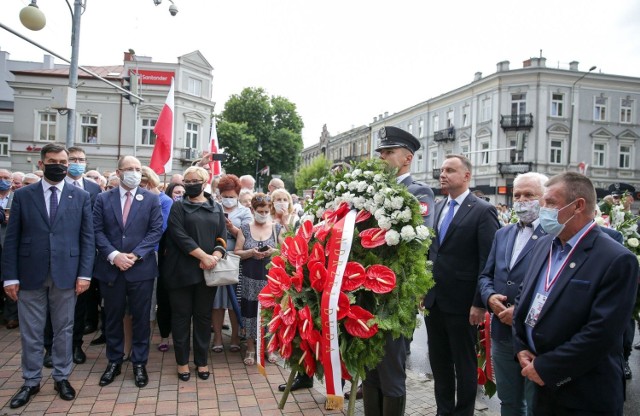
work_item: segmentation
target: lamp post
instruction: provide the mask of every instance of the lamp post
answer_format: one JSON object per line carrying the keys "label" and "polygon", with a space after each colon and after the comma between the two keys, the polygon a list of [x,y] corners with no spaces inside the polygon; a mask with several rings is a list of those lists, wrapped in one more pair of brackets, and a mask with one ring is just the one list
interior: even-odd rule
{"label": "lamp post", "polygon": [[570,168],[571,158],[571,154],[573,138],[574,134],[573,134],[575,127],[574,125],[575,121],[575,88],[578,82],[580,81],[597,68],[596,66],[592,66],[588,71],[583,74],[572,84],[571,91],[571,110],[570,119],[568,144],[567,161],[567,165],[566,169],[568,172]]}
{"label": "lamp post", "polygon": [[257,185],[256,190],[260,189],[260,185],[259,168],[260,154],[262,150],[262,147],[258,139],[257,151],[256,162],[256,174],[255,178],[257,182]]}

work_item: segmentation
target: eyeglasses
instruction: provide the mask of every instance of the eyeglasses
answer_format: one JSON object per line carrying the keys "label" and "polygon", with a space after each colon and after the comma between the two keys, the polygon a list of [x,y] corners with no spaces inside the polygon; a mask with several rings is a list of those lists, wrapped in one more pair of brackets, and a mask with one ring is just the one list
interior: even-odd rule
{"label": "eyeglasses", "polygon": [[185,180],[182,182],[186,185],[198,184],[202,184],[205,182],[201,180]]}
{"label": "eyeglasses", "polygon": [[82,158],[70,157],[69,160],[69,162],[74,163],[83,163],[87,161],[87,159],[86,158]]}
{"label": "eyeglasses", "polygon": [[96,181],[100,180],[99,179],[99,177],[97,176],[87,176],[89,175],[85,176]]}
{"label": "eyeglasses", "polygon": [[270,202],[271,200],[270,196],[254,196],[255,201],[260,202]]}

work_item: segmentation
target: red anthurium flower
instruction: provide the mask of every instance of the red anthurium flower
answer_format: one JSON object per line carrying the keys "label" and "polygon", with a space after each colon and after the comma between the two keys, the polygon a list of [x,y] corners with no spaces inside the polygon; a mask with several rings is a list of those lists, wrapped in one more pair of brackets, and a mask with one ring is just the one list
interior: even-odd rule
{"label": "red anthurium flower", "polygon": [[369,327],[368,323],[375,316],[368,311],[356,305],[351,305],[349,314],[344,322],[346,331],[353,336],[361,338],[370,338],[378,332],[378,325],[374,324]]}
{"label": "red anthurium flower", "polygon": [[298,267],[294,276],[291,276],[290,281],[291,279],[291,283],[297,292],[301,292],[304,278],[303,268],[302,267]]}
{"label": "red anthurium flower", "polygon": [[478,384],[481,385],[485,385],[487,381],[487,378],[484,372],[481,368],[477,368],[478,378]]}
{"label": "red anthurium flower", "polygon": [[267,284],[261,291],[258,295],[258,299],[260,303],[263,308],[270,309],[277,305],[276,299],[276,295],[273,294],[271,287]]}
{"label": "red anthurium flower", "polygon": [[396,285],[396,274],[389,268],[382,265],[372,265],[366,269],[366,279],[364,283],[364,286],[376,293],[381,294],[387,293],[393,290]]}
{"label": "red anthurium flower", "polygon": [[327,270],[323,263],[313,261],[315,262],[308,264],[309,274],[309,279],[311,283],[312,288],[319,292],[323,292],[327,276]]}
{"label": "red anthurium flower", "polygon": [[280,347],[279,352],[282,358],[286,360],[287,359],[291,357],[292,351],[292,343],[290,342],[288,343],[282,344]]}
{"label": "red anthurium flower", "polygon": [[268,352],[272,353],[278,350],[280,346],[280,344],[278,336],[274,333],[271,337],[267,345],[267,348]]}
{"label": "red anthurium flower", "polygon": [[296,233],[296,236],[298,236],[302,237],[305,241],[309,242],[312,236],[313,227],[313,223],[309,220],[307,220],[301,224]]}
{"label": "red anthurium flower", "polygon": [[308,244],[303,237],[297,236],[291,239],[290,241],[288,237],[285,241],[289,240],[288,248],[288,259],[291,264],[296,267],[302,266],[307,263],[308,259]]}
{"label": "red anthurium flower", "polygon": [[291,344],[296,334],[296,325],[282,325],[277,332],[279,339],[281,345],[286,344]]}
{"label": "red anthurium flower", "polygon": [[333,222],[326,222],[325,220],[325,222],[319,225],[315,231],[314,235],[315,235],[316,239],[320,241],[320,242],[324,242],[330,231],[333,225]]}
{"label": "red anthurium flower", "polygon": [[274,266],[280,267],[284,269],[286,265],[285,259],[281,256],[275,256],[272,258],[272,262]]}
{"label": "red anthurium flower", "polygon": [[287,237],[286,237],[282,244],[280,246],[280,254],[283,258],[288,260],[289,254],[288,256],[289,244],[291,241],[292,243],[293,237],[289,236]]}
{"label": "red anthurium flower", "polygon": [[276,304],[274,308],[272,320],[268,323],[268,329],[269,333],[275,334],[277,330],[282,324],[282,319],[280,315],[281,309],[281,308],[280,304]]}
{"label": "red anthurium flower", "polygon": [[323,264],[326,263],[326,258],[325,251],[323,245],[318,242],[316,242],[313,246],[311,253],[309,257],[309,262],[313,261],[317,261]]}
{"label": "red anthurium flower", "polygon": [[292,299],[288,296],[283,299],[282,306],[282,310],[280,310],[279,314],[281,318],[283,323],[288,326],[294,325],[296,321],[297,317],[297,312]]}
{"label": "red anthurium flower", "polygon": [[306,340],[309,344],[312,347],[315,359],[318,360],[320,359],[322,337],[320,332],[316,329],[312,329],[310,334],[307,340]]}
{"label": "red anthurium flower", "polygon": [[354,222],[357,223],[363,222],[369,219],[372,215],[369,211],[362,209],[364,210],[359,211]]}
{"label": "red anthurium flower", "polygon": [[360,263],[356,262],[348,262],[346,265],[342,281],[341,291],[351,291],[361,287],[364,282],[366,278],[365,269]]}
{"label": "red anthurium flower", "polygon": [[290,288],[291,284],[291,280],[289,276],[286,272],[284,268],[278,267],[272,267],[267,274],[267,286],[271,288],[273,294],[280,298],[283,295],[284,291]]}
{"label": "red anthurium flower", "polygon": [[344,362],[341,358],[341,361],[342,379],[347,380],[351,380],[352,378]]}
{"label": "red anthurium flower", "polygon": [[303,353],[297,364],[301,365],[304,361],[304,369],[306,374],[311,377],[315,374],[316,368],[316,362],[313,351],[313,347],[309,345],[305,340],[300,343],[301,350],[302,348]]}
{"label": "red anthurium flower", "polygon": [[341,320],[347,316],[350,310],[350,301],[348,297],[344,292],[340,292],[339,296],[338,301],[337,320]]}
{"label": "red anthurium flower", "polygon": [[303,340],[308,340],[311,335],[313,328],[313,322],[310,309],[308,305],[304,305],[306,306],[299,311],[298,312],[298,331],[300,335]]}
{"label": "red anthurium flower", "polygon": [[386,230],[379,228],[370,228],[359,233],[360,240],[362,247],[370,249],[385,244],[385,240]]}
{"label": "red anthurium flower", "polygon": [[347,202],[343,202],[334,210],[327,210],[325,213],[324,218],[327,220],[333,221],[337,221],[339,220],[347,214],[350,210],[350,206]]}

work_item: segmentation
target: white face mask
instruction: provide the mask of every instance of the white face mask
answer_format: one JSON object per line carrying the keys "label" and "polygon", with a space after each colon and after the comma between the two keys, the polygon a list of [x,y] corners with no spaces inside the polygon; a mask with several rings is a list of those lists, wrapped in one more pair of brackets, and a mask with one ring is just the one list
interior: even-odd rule
{"label": "white face mask", "polygon": [[265,223],[269,220],[270,216],[270,214],[260,214],[256,212],[254,215],[255,222],[261,224]]}
{"label": "white face mask", "polygon": [[238,203],[238,199],[237,198],[229,197],[222,197],[222,205],[227,208],[231,208],[236,207]]}
{"label": "white face mask", "polygon": [[124,171],[123,175],[121,179],[123,184],[129,188],[133,188],[138,187],[141,181],[141,172],[135,171]]}
{"label": "white face mask", "polygon": [[287,211],[289,206],[288,202],[278,202],[274,203],[275,210],[278,211],[286,212]]}

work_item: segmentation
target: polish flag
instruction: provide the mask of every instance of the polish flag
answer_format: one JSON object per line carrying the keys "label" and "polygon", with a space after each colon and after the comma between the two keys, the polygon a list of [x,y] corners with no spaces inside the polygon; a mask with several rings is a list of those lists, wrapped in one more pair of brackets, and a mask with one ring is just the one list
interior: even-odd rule
{"label": "polish flag", "polygon": [[158,118],[153,131],[157,135],[149,166],[154,171],[158,174],[168,173],[172,171],[173,149],[174,113],[174,81],[172,77],[171,86],[165,104]]}
{"label": "polish flag", "polygon": [[[215,118],[212,118],[211,134],[208,151],[213,152],[211,153],[215,154],[219,153],[219,149],[217,133],[216,124]],[[211,175],[210,176],[210,182],[214,176],[219,176],[221,173],[221,161],[210,161],[209,166]]]}

